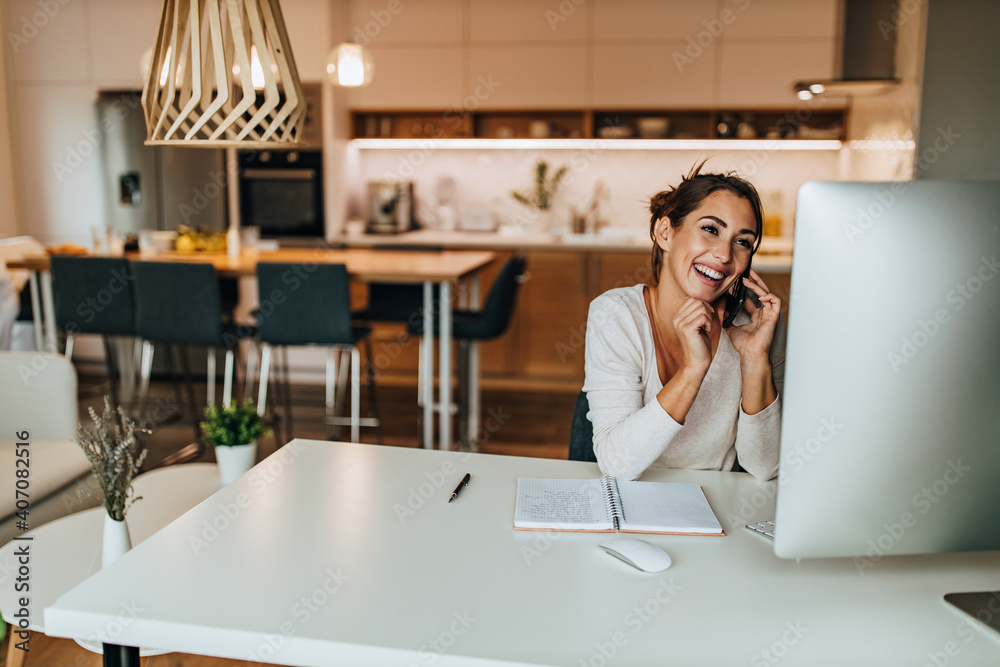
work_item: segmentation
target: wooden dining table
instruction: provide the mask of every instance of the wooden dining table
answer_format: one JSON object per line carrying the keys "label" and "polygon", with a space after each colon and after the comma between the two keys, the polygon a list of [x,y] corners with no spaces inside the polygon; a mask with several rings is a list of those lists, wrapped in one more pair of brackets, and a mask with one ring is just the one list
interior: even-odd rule
{"label": "wooden dining table", "polygon": [[[468,308],[479,308],[478,272],[496,257],[489,251],[448,250],[442,251],[350,249],[334,248],[321,243],[309,248],[285,248],[274,251],[243,252],[236,258],[222,252],[175,252],[128,254],[129,260],[208,263],[214,266],[219,277],[234,278],[254,276],[259,262],[279,262],[301,265],[305,272],[312,263],[344,264],[351,279],[357,281],[423,285],[423,331],[434,332],[434,316],[438,318],[439,350],[435,374],[433,336],[426,335],[421,339],[420,364],[425,371],[417,393],[424,409],[423,431],[424,448],[434,448],[434,412],[440,417],[439,444],[442,450],[450,450],[453,438],[451,426],[452,326],[453,286],[459,281],[470,281]],[[39,255],[6,262],[9,269],[24,269],[30,272],[30,292],[34,316],[36,349],[58,352],[49,256]],[[474,435],[479,426],[475,419],[470,419],[469,432]],[[437,309],[434,302],[433,284],[439,285]],[[438,377],[438,400],[434,400],[434,375]]]}

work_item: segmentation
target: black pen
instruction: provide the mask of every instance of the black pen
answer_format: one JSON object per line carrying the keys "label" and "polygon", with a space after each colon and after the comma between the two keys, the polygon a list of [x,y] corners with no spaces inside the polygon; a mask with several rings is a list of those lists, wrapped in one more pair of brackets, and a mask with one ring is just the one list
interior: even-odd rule
{"label": "black pen", "polygon": [[466,473],[462,480],[457,486],[453,492],[448,502],[451,503],[458,495],[462,488],[468,484],[471,478],[471,474]]}

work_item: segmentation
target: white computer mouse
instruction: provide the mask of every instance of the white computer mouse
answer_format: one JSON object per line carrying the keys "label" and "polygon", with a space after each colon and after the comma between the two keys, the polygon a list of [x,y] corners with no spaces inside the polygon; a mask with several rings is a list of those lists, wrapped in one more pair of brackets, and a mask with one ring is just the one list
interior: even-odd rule
{"label": "white computer mouse", "polygon": [[672,562],[670,556],[661,549],[644,540],[632,538],[619,538],[601,544],[600,547],[613,556],[644,572],[659,572],[668,569]]}

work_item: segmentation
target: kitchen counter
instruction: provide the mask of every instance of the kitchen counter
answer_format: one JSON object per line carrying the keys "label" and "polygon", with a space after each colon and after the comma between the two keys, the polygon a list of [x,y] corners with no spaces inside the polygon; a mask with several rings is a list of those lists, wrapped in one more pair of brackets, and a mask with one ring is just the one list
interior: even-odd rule
{"label": "kitchen counter", "polygon": [[[644,230],[633,234],[631,230],[617,230],[613,233],[555,235],[543,233],[518,233],[421,230],[391,235],[365,234],[339,237],[335,240],[344,243],[350,247],[374,247],[390,245],[438,246],[448,249],[476,249],[498,251],[516,251],[623,253],[648,254],[650,250],[650,240]],[[789,273],[791,269],[791,239],[783,237],[764,237],[760,250],[753,260],[753,267],[763,273]]]}

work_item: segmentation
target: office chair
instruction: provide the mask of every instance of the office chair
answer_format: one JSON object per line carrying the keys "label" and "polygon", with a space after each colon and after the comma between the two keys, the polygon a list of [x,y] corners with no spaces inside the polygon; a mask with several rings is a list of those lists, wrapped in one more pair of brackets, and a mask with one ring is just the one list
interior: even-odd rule
{"label": "office chair", "polygon": [[579,461],[597,462],[596,456],[593,445],[593,425],[587,417],[589,410],[589,404],[586,392],[582,391],[578,395],[574,409],[571,426],[568,460]]}

